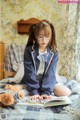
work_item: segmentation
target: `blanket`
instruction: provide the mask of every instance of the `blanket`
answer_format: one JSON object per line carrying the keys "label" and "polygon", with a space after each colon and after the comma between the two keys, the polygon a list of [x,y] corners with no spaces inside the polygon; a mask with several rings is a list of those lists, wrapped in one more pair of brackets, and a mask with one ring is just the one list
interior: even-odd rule
{"label": "blanket", "polygon": [[[72,90],[72,94],[68,97],[71,99],[72,103],[71,105],[65,106],[60,106],[45,108],[40,108],[28,106],[18,106],[14,105],[14,107],[10,108],[12,107],[4,108],[0,107],[0,119],[4,120],[8,119],[9,120],[80,120],[80,85],[77,81],[73,80],[70,81],[66,79],[67,78],[61,76],[61,78],[66,86],[70,88]],[[3,79],[5,80],[1,80],[0,83],[0,88],[3,84],[4,85],[7,83],[7,79]],[[29,92],[25,91],[26,95],[28,95],[28,93]],[[9,84],[9,81],[11,78],[8,81]]]}
{"label": "blanket", "polygon": [[24,53],[25,47],[27,45],[20,45],[22,46],[15,44],[17,43],[12,43],[12,44],[8,46],[6,52],[5,56],[4,67],[5,71],[10,71],[8,72],[17,71],[18,65],[22,62],[23,62],[24,57]]}

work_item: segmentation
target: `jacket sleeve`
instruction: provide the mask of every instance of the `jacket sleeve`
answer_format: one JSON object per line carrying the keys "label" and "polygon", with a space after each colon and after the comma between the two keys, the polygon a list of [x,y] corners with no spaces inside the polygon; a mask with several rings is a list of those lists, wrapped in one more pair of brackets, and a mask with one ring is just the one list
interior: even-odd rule
{"label": "jacket sleeve", "polygon": [[27,85],[26,86],[30,94],[30,95],[34,95],[39,94],[39,90],[38,92],[39,87],[39,83],[36,79],[36,75],[33,62],[31,54],[29,50],[27,50],[27,47],[24,54],[24,74],[23,83]]}
{"label": "jacket sleeve", "polygon": [[42,83],[42,89],[41,87],[42,94],[46,94],[49,95],[53,92],[55,84],[57,83],[56,77],[55,72],[56,74],[56,70],[58,59],[58,53],[56,53],[53,58],[51,62],[47,72],[44,76]]}

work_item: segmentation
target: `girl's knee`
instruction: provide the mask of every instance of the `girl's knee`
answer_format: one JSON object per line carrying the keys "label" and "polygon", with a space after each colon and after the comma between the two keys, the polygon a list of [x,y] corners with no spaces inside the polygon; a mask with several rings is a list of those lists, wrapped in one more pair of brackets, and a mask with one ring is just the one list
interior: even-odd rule
{"label": "girl's knee", "polygon": [[54,91],[53,91],[56,96],[69,96],[71,94],[71,90],[65,86],[64,85],[56,84],[54,88]]}

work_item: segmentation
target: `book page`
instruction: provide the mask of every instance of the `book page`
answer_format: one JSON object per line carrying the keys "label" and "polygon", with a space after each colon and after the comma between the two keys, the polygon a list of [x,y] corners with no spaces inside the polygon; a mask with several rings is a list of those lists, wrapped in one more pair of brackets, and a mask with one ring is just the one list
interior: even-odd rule
{"label": "book page", "polygon": [[47,99],[40,101],[45,104],[45,103],[50,102],[54,102],[52,101],[56,102],[67,101],[69,98],[66,96],[59,97],[55,96],[52,96],[51,99]]}
{"label": "book page", "polygon": [[25,99],[25,101],[20,102],[20,101],[16,104],[18,105],[25,105],[38,107],[42,107],[55,106],[61,105],[70,104],[71,103],[70,99],[66,96],[58,97],[54,96],[53,95],[51,99],[37,100],[30,100],[29,97]]}

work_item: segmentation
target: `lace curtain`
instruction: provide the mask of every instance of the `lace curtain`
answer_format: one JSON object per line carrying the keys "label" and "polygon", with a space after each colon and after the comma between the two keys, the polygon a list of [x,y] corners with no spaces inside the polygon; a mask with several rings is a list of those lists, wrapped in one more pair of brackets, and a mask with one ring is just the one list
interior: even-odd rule
{"label": "lace curtain", "polygon": [[69,9],[68,20],[68,26],[67,30],[68,36],[68,40],[69,46],[71,43],[72,48],[69,52],[71,53],[72,57],[72,59],[68,60],[72,63],[70,64],[71,68],[70,74],[72,77],[72,78],[80,81],[80,8],[79,4],[76,4],[72,5],[74,4],[69,4],[68,9]]}
{"label": "lace curtain", "polygon": [[80,9],[80,6],[78,4],[78,11],[77,24],[77,34],[76,47],[76,63],[78,71],[77,74],[76,79],[80,81],[80,11],[79,13]]}

